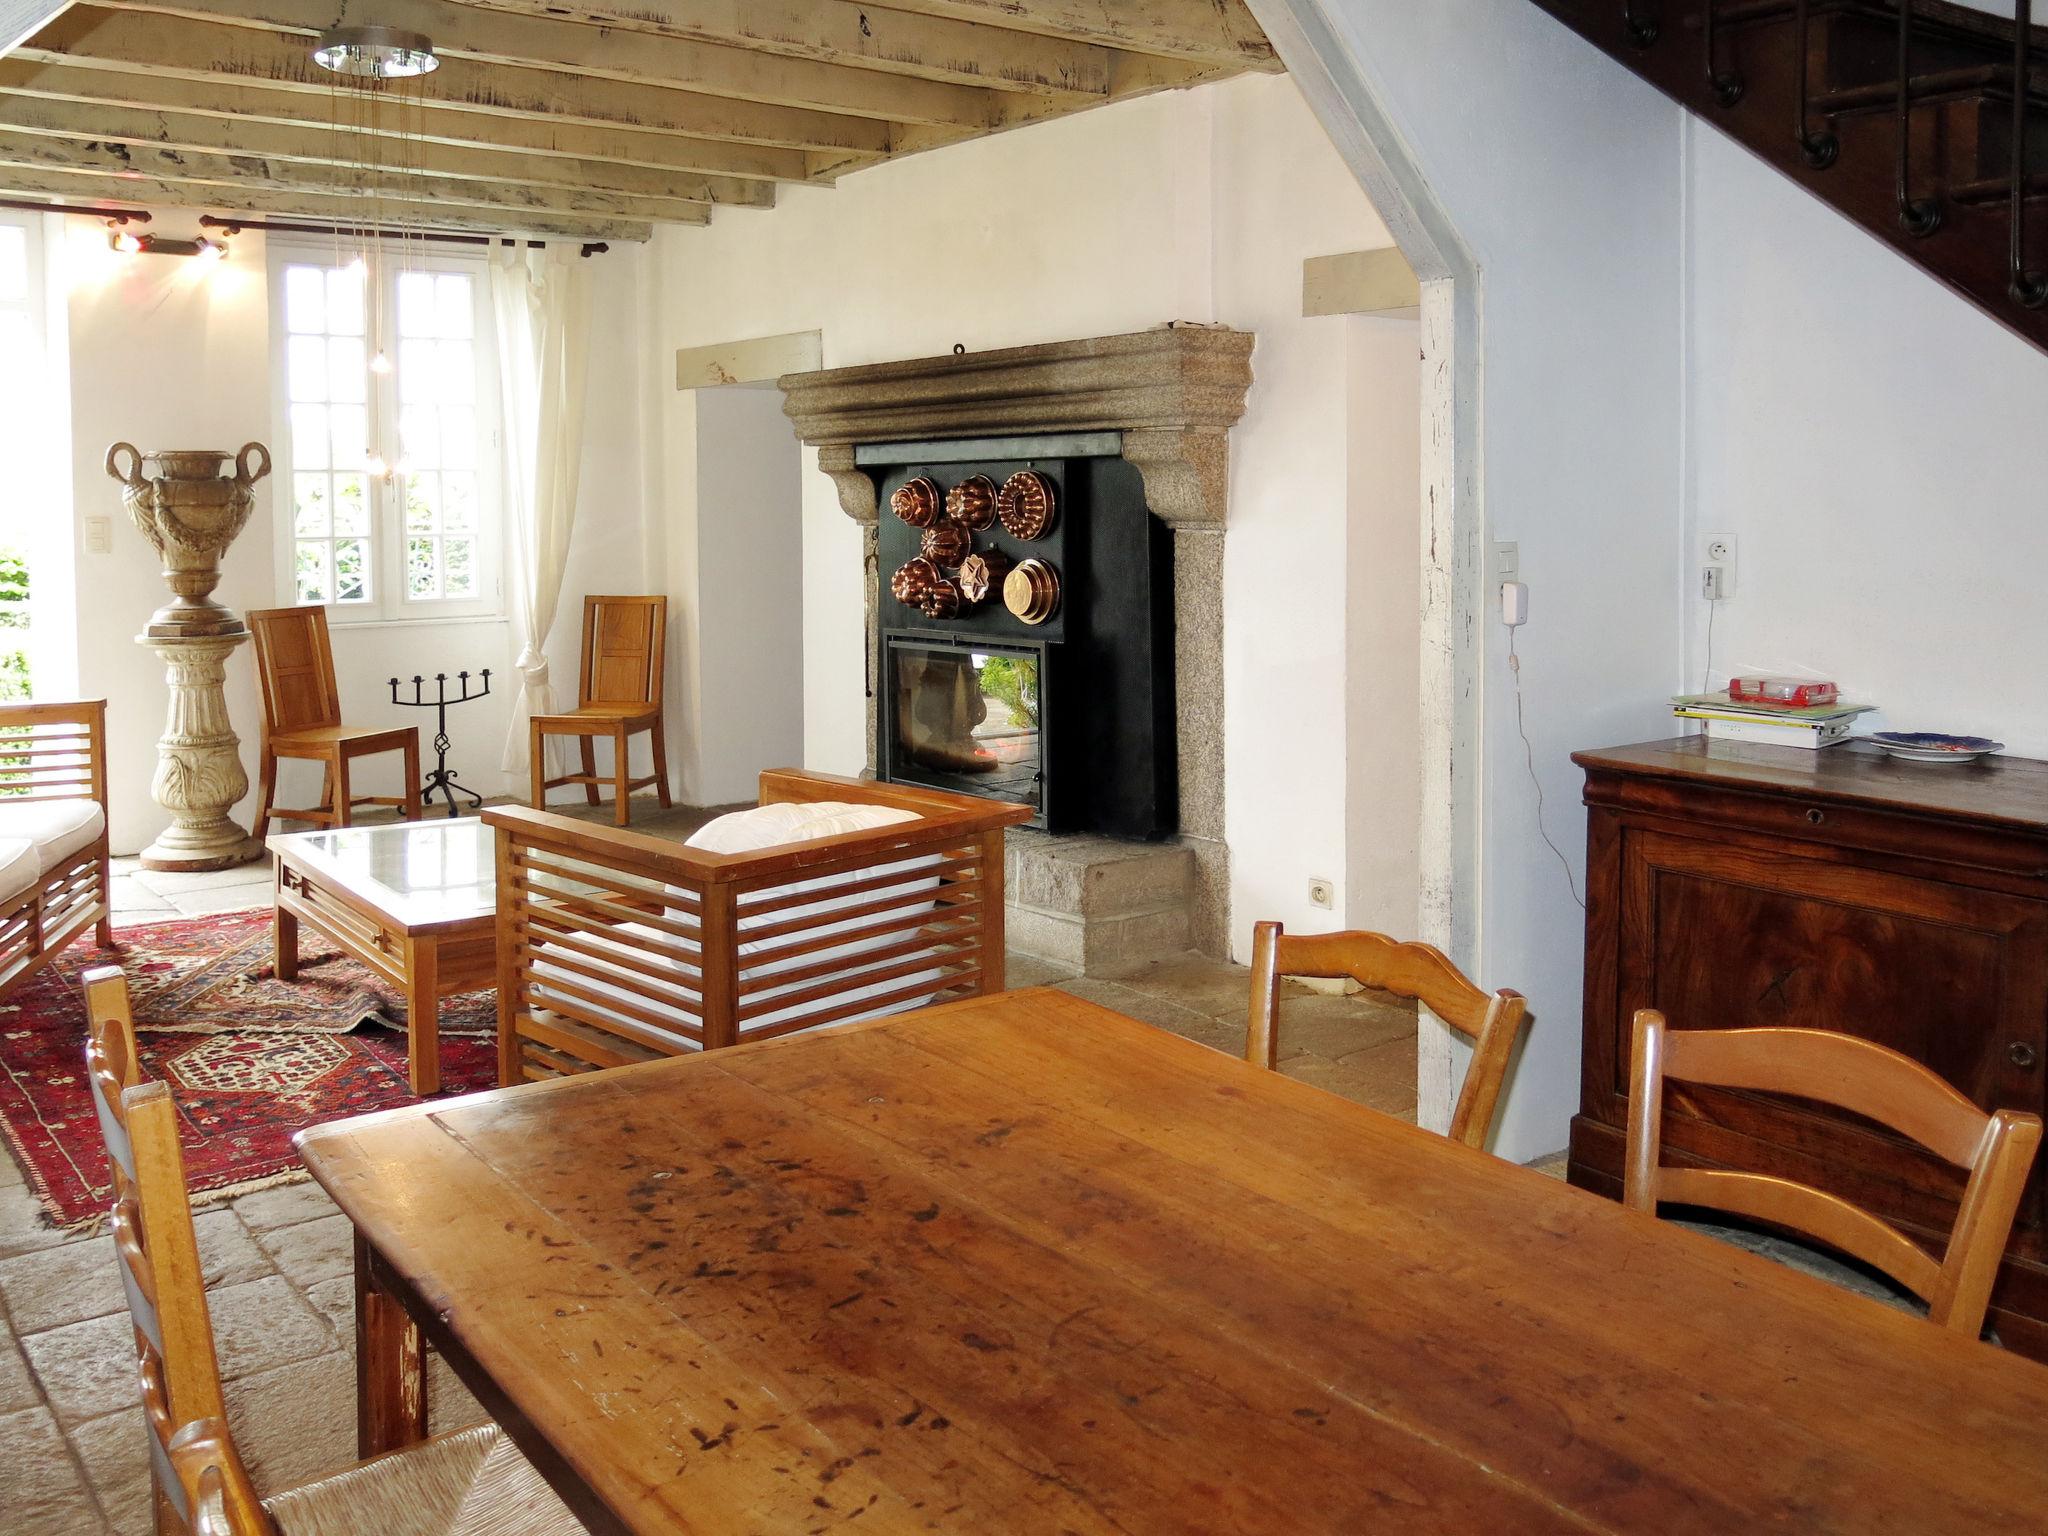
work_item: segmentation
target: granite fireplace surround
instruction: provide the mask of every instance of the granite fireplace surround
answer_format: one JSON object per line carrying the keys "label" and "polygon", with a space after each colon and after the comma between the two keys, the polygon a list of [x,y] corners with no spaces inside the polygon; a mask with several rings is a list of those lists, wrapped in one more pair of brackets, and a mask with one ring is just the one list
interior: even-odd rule
{"label": "granite fireplace surround", "polygon": [[[864,529],[866,637],[872,654],[879,640],[878,490],[874,478],[854,461],[861,445],[1034,434],[1116,431],[1123,457],[1142,473],[1149,510],[1173,529],[1176,723],[1181,832],[1159,852],[1185,865],[1185,943],[1219,958],[1228,952],[1228,851],[1224,835],[1223,542],[1228,505],[1228,430],[1242,417],[1250,384],[1254,335],[1225,327],[1179,322],[1139,333],[789,374],[778,381],[799,438],[817,449],[819,467],[834,479],[842,509]],[[1130,849],[1092,852],[1060,845],[1094,840],[1015,834],[1023,857],[1051,857],[1055,869],[1079,870],[1073,910],[1085,922],[1091,883],[1106,891],[1147,882],[1130,864]],[[1175,927],[1135,916],[1129,938],[1100,946],[1103,972],[1138,956],[1140,930],[1169,948]],[[867,719],[868,765],[875,766],[878,723],[873,699]],[[1010,900],[1030,902],[1029,883],[1012,872]],[[1030,952],[1024,925],[1013,922],[1013,942]]]}

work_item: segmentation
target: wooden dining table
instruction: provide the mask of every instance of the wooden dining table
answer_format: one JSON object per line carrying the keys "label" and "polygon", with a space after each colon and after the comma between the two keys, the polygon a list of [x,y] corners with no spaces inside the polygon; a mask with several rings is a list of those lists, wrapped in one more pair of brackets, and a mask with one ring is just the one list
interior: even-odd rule
{"label": "wooden dining table", "polygon": [[2048,1368],[1062,993],[1029,989],[802,1036],[395,1110],[302,1132],[301,1154],[357,1231],[362,1450],[372,1454],[425,1432],[418,1336],[432,1343],[592,1532],[1174,1532],[1628,1533],[2040,1531],[2048,1520]]}

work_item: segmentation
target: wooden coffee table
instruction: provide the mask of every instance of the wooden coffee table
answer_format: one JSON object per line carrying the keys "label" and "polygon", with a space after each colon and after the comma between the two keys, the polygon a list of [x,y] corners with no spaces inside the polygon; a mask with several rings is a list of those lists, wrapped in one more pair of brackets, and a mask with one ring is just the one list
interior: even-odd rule
{"label": "wooden coffee table", "polygon": [[299,925],[306,924],[403,992],[408,1009],[409,1081],[416,1095],[439,1092],[438,1002],[441,997],[494,984],[496,901],[493,836],[476,817],[271,835],[266,845],[275,856],[275,971],[281,982],[297,978]]}

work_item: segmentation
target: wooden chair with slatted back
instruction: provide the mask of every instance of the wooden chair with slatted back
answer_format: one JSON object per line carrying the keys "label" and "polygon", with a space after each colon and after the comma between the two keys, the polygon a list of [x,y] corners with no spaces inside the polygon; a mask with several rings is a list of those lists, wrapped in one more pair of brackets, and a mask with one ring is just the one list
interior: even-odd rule
{"label": "wooden chair with slatted back", "polygon": [[132,1320],[146,1423],[157,1536],[296,1536],[354,1530],[400,1536],[582,1536],[584,1531],[494,1424],[443,1435],[258,1502],[230,1436],[179,1139],[178,1118],[168,1086],[142,1077],[125,978],[117,967],[99,967],[82,977],[88,1013],[87,1072],[112,1171],[113,1205],[109,1226]]}
{"label": "wooden chair with slatted back", "polygon": [[1277,1068],[1280,980],[1284,975],[1349,980],[1419,1002],[1473,1043],[1473,1056],[1451,1119],[1449,1137],[1484,1151],[1507,1069],[1526,1017],[1526,1002],[1520,993],[1505,988],[1488,995],[1472,983],[1435,947],[1418,942],[1402,942],[1375,932],[1358,930],[1311,936],[1288,936],[1278,921],[1255,924],[1246,1059],[1255,1066]]}
{"label": "wooden chair with slatted back", "polygon": [[[259,747],[259,805],[253,836],[263,840],[272,817],[330,827],[347,827],[357,806],[388,805],[401,808],[406,820],[418,820],[422,814],[418,728],[349,727],[342,724],[326,608],[311,605],[248,612],[246,618],[252,635],[265,711]],[[323,767],[323,805],[300,809],[273,809],[277,768],[280,759],[316,761]],[[351,764],[357,759],[392,751],[403,753],[404,795],[395,797],[355,796],[350,788]]]}
{"label": "wooden chair with slatted back", "polygon": [[[546,790],[566,785],[583,785],[588,805],[600,804],[599,787],[609,784],[614,792],[616,825],[629,826],[631,791],[653,784],[664,809],[671,805],[665,750],[664,685],[666,639],[666,596],[590,596],[585,599],[578,707],[572,712],[533,716],[531,723],[532,798],[535,808],[545,808]],[[575,736],[580,749],[581,771],[550,778],[546,774],[545,744],[550,736]],[[636,779],[629,776],[629,737],[643,731],[650,732],[653,774]],[[594,743],[601,736],[613,744],[613,772],[607,779],[597,773]]]}
{"label": "wooden chair with slatted back", "polygon": [[[1829,1030],[1775,1027],[1726,1030],[1672,1029],[1659,1011],[1646,1008],[1635,1013],[1624,1187],[1624,1203],[1654,1216],[1660,1201],[1709,1208],[1803,1234],[1885,1272],[1928,1304],[1930,1322],[1974,1338],[1981,1334],[1992,1288],[2044,1125],[2038,1116],[2005,1108],[1987,1113],[1921,1064],[1872,1041]],[[1943,1256],[1937,1260],[1898,1230],[1838,1196],[1782,1178],[1730,1169],[1663,1166],[1660,1155],[1665,1083],[1673,1082],[1777,1094],[1824,1103],[1876,1121],[1968,1172],[1968,1180]]]}

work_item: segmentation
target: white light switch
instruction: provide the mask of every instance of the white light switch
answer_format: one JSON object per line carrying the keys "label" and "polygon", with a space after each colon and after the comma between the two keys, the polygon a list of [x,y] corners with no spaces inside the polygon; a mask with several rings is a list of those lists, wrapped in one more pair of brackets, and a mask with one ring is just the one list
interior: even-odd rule
{"label": "white light switch", "polygon": [[97,554],[110,554],[112,549],[111,519],[107,516],[88,516],[84,521],[84,545],[86,553]]}

